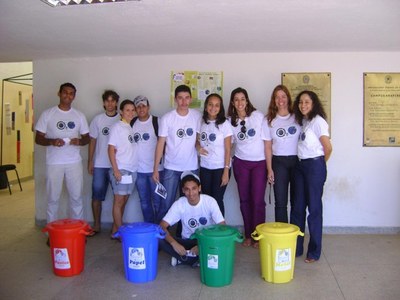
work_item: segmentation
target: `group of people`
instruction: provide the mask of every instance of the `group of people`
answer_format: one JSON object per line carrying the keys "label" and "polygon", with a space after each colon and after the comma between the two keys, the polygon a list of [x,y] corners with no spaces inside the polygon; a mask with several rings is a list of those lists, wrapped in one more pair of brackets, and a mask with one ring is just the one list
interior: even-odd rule
{"label": "group of people", "polygon": [[[309,212],[308,221],[310,240],[305,262],[316,262],[321,255],[322,235],[322,200],[323,186],[326,179],[326,162],[332,150],[326,116],[318,96],[312,90],[299,93],[293,105],[288,89],[282,85],[277,86],[272,94],[266,117],[253,106],[245,89],[239,87],[232,91],[227,112],[225,112],[222,96],[215,94],[208,95],[205,101],[203,113],[189,107],[192,101],[191,89],[185,85],[178,86],[174,93],[176,108],[159,118],[151,115],[149,101],[144,95],[122,101],[117,111],[119,96],[114,90],[105,91],[102,98],[105,112],[96,116],[89,126],[83,114],[71,107],[77,90],[70,82],[60,86],[59,94],[60,104],[44,111],[36,124],[36,144],[47,146],[47,189],[48,199],[47,222],[57,220],[58,203],[64,177],[70,198],[71,218],[83,219],[82,183],[83,177],[79,146],[89,144],[88,171],[93,176],[92,191],[93,229],[95,234],[101,230],[101,208],[110,182],[114,193],[112,238],[122,224],[126,203],[135,186],[138,192],[144,221],[159,224],[167,233],[166,239],[160,242],[160,247],[172,256],[171,265],[184,264],[195,265],[198,253],[196,242],[188,238],[200,226],[225,223],[224,194],[231,175],[231,167],[236,180],[244,226],[244,246],[258,248],[258,243],[250,238],[257,225],[265,222],[265,192],[267,183],[273,184],[275,199],[275,222],[291,222],[304,231],[307,207]],[[303,255],[303,240],[299,238],[295,256]],[[176,236],[171,235],[168,228],[179,223]],[[163,195],[155,192],[160,182],[167,192]],[[289,184],[291,209],[289,221],[287,209]],[[176,200],[178,191],[181,198]]]}

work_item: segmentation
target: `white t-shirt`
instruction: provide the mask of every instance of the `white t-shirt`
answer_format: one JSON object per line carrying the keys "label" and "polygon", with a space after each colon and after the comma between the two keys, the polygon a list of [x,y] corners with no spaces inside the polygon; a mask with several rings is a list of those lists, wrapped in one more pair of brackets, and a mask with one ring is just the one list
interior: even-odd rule
{"label": "white t-shirt", "polygon": [[233,135],[231,123],[227,120],[223,123],[218,125],[218,129],[216,126],[214,121],[209,121],[209,124],[207,124],[203,121],[201,122],[200,133],[200,145],[208,151],[208,155],[200,155],[200,166],[209,169],[217,169],[224,168],[225,164],[225,138]]}
{"label": "white t-shirt", "polygon": [[250,161],[258,161],[265,160],[264,144],[264,140],[262,138],[262,124],[264,117],[262,113],[256,110],[252,112],[250,116],[244,119],[245,122],[244,127],[246,128],[246,132],[243,133],[241,130],[240,120],[239,118],[236,127],[232,126],[233,132],[233,141],[235,144],[235,148],[234,155],[240,159]]}
{"label": "white t-shirt", "polygon": [[108,144],[113,145],[116,149],[116,160],[119,170],[123,169],[132,172],[136,172],[138,167],[137,150],[137,145],[134,141],[132,127],[127,123],[123,121],[119,121],[111,127],[109,139]]}
{"label": "white t-shirt", "polygon": [[263,123],[263,139],[265,140],[272,141],[272,154],[278,156],[282,156],[297,155],[297,147],[300,131],[300,125],[296,123],[295,118],[293,114],[285,116],[281,116],[277,115],[272,121],[270,127],[266,118],[264,118]]}
{"label": "white t-shirt", "polygon": [[201,115],[197,110],[189,109],[188,115],[184,116],[179,115],[175,109],[165,114],[160,120],[159,133],[159,137],[166,137],[166,146],[164,160],[164,168],[177,171],[194,170],[198,169],[198,165],[197,152],[195,147],[196,135],[199,131],[199,127]]}
{"label": "white t-shirt", "polygon": [[110,168],[111,166],[109,159],[108,152],[108,142],[110,130],[111,127],[120,120],[120,116],[118,113],[114,116],[109,116],[105,113],[102,113],[95,116],[90,124],[89,131],[90,137],[96,140],[96,146],[94,156],[94,167],[99,168]]}
{"label": "white t-shirt", "polygon": [[[137,119],[132,127],[134,140],[138,146],[138,172],[143,173],[152,173],[153,171],[154,159],[157,142],[157,137],[155,134],[152,118],[151,114],[147,120],[143,122]],[[163,170],[162,164],[160,164],[158,169],[159,171]]]}
{"label": "white t-shirt", "polygon": [[215,199],[210,196],[204,194],[200,194],[200,201],[196,206],[192,206],[188,201],[186,197],[181,197],[173,203],[171,207],[163,219],[165,221],[171,226],[182,220],[182,237],[187,239],[194,233],[196,229],[204,226],[216,224],[223,222],[224,218],[221,212]]}
{"label": "white t-shirt", "polygon": [[320,156],[324,156],[324,152],[323,147],[319,139],[321,136],[325,136],[329,137],[329,124],[320,116],[318,115],[310,121],[303,118],[303,124],[302,129],[300,135],[298,146],[298,158],[303,159],[312,158]]}
{"label": "white t-shirt", "polygon": [[[89,133],[89,129],[87,121],[83,113],[73,108],[65,112],[57,107],[59,106],[55,106],[44,111],[41,115],[36,125],[35,130],[44,133],[46,138],[52,139],[61,138],[59,139],[70,138],[68,139],[76,138],[80,138],[80,135]],[[80,146],[66,144],[61,147],[57,147],[50,145],[46,147],[46,164],[51,165],[76,163],[81,161]]]}

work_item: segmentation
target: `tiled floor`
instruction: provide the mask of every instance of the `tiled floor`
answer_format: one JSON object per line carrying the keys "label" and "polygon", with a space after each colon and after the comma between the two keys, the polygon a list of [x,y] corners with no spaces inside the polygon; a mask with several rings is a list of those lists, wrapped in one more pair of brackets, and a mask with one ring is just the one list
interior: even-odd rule
{"label": "tiled floor", "polygon": [[233,281],[231,285],[218,288],[212,288],[200,283],[200,270],[184,266],[173,267],[169,265],[170,259],[162,252],[159,257],[157,280],[142,284],[135,284],[125,280],[121,244],[110,240],[107,231],[88,240],[86,249],[85,266],[83,273],[73,277],[58,277],[53,274],[49,248],[45,245],[46,238],[39,228],[34,225],[33,181],[23,182],[24,191],[20,192],[15,185],[13,195],[9,195],[7,190],[0,190],[0,224],[1,228],[0,251],[0,299],[163,299],[299,299],[400,299],[400,235],[324,235],[323,255],[318,263],[305,264],[302,257],[296,260],[294,279],[290,283],[280,284],[268,283],[261,278],[260,263],[258,250],[237,245]]}

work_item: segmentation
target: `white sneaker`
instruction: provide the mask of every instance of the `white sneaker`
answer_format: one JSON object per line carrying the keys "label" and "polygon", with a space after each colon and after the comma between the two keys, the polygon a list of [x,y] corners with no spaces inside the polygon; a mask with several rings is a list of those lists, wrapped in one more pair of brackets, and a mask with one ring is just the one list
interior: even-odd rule
{"label": "white sneaker", "polygon": [[181,264],[181,261],[175,258],[176,257],[171,257],[171,266],[175,266]]}

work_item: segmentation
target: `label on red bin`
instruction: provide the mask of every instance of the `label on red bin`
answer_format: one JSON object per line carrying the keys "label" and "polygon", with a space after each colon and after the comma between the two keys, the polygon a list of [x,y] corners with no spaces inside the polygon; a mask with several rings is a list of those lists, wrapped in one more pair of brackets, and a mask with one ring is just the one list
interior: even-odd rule
{"label": "label on red bin", "polygon": [[218,255],[212,254],[208,254],[207,257],[208,258],[207,263],[207,267],[210,269],[218,269]]}
{"label": "label on red bin", "polygon": [[146,269],[146,265],[144,248],[141,248],[129,247],[129,268],[137,270]]}
{"label": "label on red bin", "polygon": [[70,269],[71,267],[68,252],[67,248],[55,248],[53,249],[54,261],[54,267],[57,269]]}
{"label": "label on red bin", "polygon": [[275,271],[286,271],[291,269],[291,249],[289,248],[285,249],[278,249],[276,250],[275,265]]}

